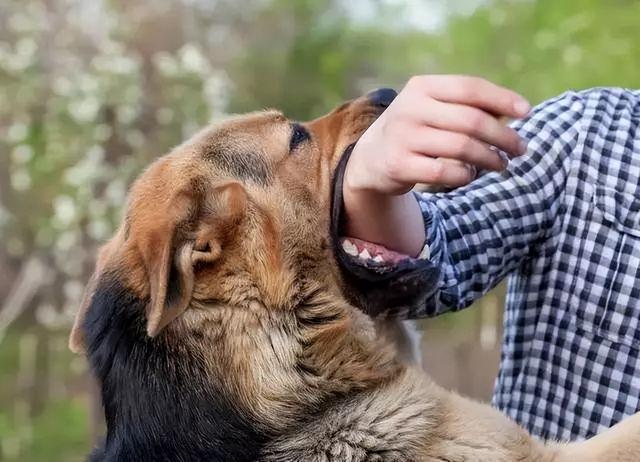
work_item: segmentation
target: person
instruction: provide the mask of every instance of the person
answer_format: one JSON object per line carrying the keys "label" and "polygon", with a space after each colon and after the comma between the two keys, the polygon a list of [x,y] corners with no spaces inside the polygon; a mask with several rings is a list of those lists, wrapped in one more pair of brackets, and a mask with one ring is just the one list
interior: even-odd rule
{"label": "person", "polygon": [[[587,438],[640,410],[640,91],[615,88],[601,88],[567,92],[532,109],[521,95],[482,79],[464,76],[420,76],[412,78],[355,145],[342,173],[340,221],[345,272],[357,281],[380,275],[377,294],[384,294],[386,281],[393,281],[405,260],[415,271],[401,274],[406,286],[413,280],[418,295],[402,290],[390,312],[375,314],[415,319],[465,308],[507,277],[508,283],[501,362],[492,403],[539,438],[558,440]],[[416,183],[455,188],[445,193],[413,193]],[[500,122],[501,115],[518,119],[509,127]]]}

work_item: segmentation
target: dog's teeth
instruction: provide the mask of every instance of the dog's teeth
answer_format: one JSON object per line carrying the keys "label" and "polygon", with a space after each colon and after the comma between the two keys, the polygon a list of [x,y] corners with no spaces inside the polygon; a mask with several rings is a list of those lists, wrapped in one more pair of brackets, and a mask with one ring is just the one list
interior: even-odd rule
{"label": "dog's teeth", "polygon": [[373,258],[373,261],[379,263],[383,263],[385,261],[382,257],[381,255],[377,255],[377,256]]}
{"label": "dog's teeth", "polygon": [[429,260],[430,258],[430,248],[428,244],[426,245],[425,245],[420,254],[418,257],[418,259]]}
{"label": "dog's teeth", "polygon": [[371,256],[367,249],[365,249],[359,254],[359,258],[364,260],[368,260],[371,259]]}
{"label": "dog's teeth", "polygon": [[354,256],[358,256],[358,250],[355,244],[348,240],[349,239],[344,239],[342,243],[342,247],[345,252],[350,255]]}

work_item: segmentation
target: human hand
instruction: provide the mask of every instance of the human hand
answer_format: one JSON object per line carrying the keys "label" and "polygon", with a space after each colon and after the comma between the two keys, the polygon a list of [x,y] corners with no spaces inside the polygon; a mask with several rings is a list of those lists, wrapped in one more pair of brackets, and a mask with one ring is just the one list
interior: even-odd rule
{"label": "human hand", "polygon": [[500,170],[506,168],[506,161],[491,146],[515,156],[524,153],[526,147],[515,131],[497,119],[501,117],[521,118],[531,110],[529,103],[516,93],[480,78],[464,76],[433,75],[413,77],[381,116],[373,123],[356,144],[345,173],[345,187],[353,191],[368,190],[386,194],[401,194],[408,191],[417,183],[453,187],[464,185],[474,179],[476,169]]}
{"label": "human hand", "polygon": [[419,182],[434,186],[459,187],[475,179],[477,169],[501,170],[507,167],[507,161],[494,148],[515,156],[523,154],[527,147],[515,131],[501,123],[499,117],[522,118],[530,111],[530,105],[523,97],[512,91],[477,77],[434,75],[413,77],[383,113],[369,128],[355,145],[345,171],[343,193],[349,236],[378,243],[392,249],[412,255],[419,251],[424,239],[424,229],[419,207],[409,191]]}

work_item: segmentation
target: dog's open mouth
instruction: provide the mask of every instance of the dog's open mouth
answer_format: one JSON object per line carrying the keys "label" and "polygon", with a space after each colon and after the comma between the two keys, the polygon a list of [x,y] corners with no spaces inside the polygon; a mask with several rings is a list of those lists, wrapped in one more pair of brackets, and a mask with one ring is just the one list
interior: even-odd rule
{"label": "dog's open mouth", "polygon": [[[394,251],[378,244],[347,236],[343,233],[344,229],[344,221],[342,187],[345,168],[355,143],[345,150],[335,170],[332,188],[332,236],[337,245],[333,245],[336,252],[342,251],[357,264],[368,267],[394,266],[404,262],[429,259],[429,247],[425,246],[420,255],[414,257]],[[343,258],[337,257],[342,266],[345,262]]]}
{"label": "dog's open mouth", "polygon": [[[396,265],[401,262],[413,258],[408,255],[396,252],[380,245],[355,238],[348,237],[339,239],[342,250],[349,255],[358,259],[365,265],[379,264],[380,265]],[[422,252],[416,259],[429,259],[429,249],[426,245]]]}

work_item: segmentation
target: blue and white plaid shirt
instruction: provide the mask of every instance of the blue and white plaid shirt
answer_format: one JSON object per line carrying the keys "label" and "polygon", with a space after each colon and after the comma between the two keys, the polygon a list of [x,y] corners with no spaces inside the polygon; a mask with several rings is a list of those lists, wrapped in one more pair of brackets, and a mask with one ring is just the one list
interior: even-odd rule
{"label": "blue and white plaid shirt", "polygon": [[[501,365],[492,403],[534,434],[547,439],[566,440],[590,436],[640,410],[640,91],[604,88],[564,94],[535,108],[529,117],[513,126],[528,143],[528,154],[512,161],[505,172],[484,175],[468,186],[448,193],[419,195],[425,218],[430,259],[417,264],[433,274],[420,302],[396,308],[388,315],[413,318],[429,316],[467,307],[506,277],[508,282]],[[381,271],[393,275],[394,267]],[[367,271],[381,272],[380,265]]]}

